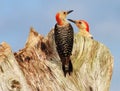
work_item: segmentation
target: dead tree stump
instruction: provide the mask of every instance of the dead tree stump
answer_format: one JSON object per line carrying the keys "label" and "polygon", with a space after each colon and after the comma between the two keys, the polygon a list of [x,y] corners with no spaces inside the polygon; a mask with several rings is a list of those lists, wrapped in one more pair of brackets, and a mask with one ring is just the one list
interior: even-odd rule
{"label": "dead tree stump", "polygon": [[113,58],[108,48],[102,44],[96,41],[79,35],[80,34],[75,34],[75,36],[73,50],[71,58],[72,60],[74,70],[70,77],[68,74],[65,78],[62,71],[61,64],[59,57],[56,51],[56,46],[54,42],[54,34],[53,30],[50,31],[46,37],[44,37],[36,32],[33,28],[31,28],[28,39],[24,48],[13,54],[10,47],[7,43],[3,42],[0,46],[0,91],[109,91],[113,68]]}

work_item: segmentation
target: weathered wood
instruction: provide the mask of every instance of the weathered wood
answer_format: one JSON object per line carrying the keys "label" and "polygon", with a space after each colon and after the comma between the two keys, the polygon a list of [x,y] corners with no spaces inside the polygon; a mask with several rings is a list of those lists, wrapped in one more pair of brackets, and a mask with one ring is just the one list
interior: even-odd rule
{"label": "weathered wood", "polygon": [[[113,58],[108,48],[106,47],[102,44],[96,41],[79,35],[80,34],[75,34],[74,45],[72,55],[71,57],[73,65],[74,70],[70,77],[68,74],[66,77],[64,77],[61,66],[61,64],[60,60],[56,51],[56,46],[54,42],[54,34],[53,30],[50,31],[46,37],[44,37],[36,32],[32,27],[28,38],[28,39],[24,48],[18,52],[13,54],[15,55],[15,59],[9,46],[5,47],[5,43],[1,44],[0,49],[0,91],[109,91],[113,67]],[[11,81],[15,84],[8,86],[16,90],[9,90],[7,85],[8,83],[6,79],[12,78],[11,77],[15,79]]]}
{"label": "weathered wood", "polygon": [[20,69],[18,64],[13,54],[9,45],[4,42],[0,45],[0,91],[31,91],[28,85],[27,84],[26,80],[24,76],[24,75]]}

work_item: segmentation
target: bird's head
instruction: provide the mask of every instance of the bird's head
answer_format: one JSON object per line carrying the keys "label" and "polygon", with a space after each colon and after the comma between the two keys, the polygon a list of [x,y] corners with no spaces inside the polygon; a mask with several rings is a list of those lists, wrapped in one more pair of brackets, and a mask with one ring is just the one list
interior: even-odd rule
{"label": "bird's head", "polygon": [[67,19],[70,21],[76,24],[77,27],[81,30],[87,30],[85,31],[89,32],[89,27],[88,23],[84,20],[77,20]]}
{"label": "bird's head", "polygon": [[71,13],[72,12],[74,11],[72,10],[68,11],[61,11],[56,14],[56,18],[57,24],[61,26],[66,24],[67,23],[66,20],[67,15]]}

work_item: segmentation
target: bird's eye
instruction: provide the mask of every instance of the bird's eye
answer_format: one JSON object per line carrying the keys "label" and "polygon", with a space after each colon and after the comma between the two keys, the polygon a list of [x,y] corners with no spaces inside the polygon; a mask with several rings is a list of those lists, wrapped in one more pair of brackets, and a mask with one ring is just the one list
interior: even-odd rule
{"label": "bird's eye", "polygon": [[66,12],[63,12],[63,14],[66,14]]}
{"label": "bird's eye", "polygon": [[79,21],[78,23],[81,24],[83,23]]}

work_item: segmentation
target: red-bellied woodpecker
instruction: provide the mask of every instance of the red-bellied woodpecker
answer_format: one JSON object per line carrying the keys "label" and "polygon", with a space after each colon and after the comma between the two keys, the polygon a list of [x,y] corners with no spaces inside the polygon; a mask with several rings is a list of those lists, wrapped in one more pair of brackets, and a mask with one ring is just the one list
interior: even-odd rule
{"label": "red-bellied woodpecker", "polygon": [[61,11],[56,14],[56,19],[57,23],[55,25],[54,31],[54,35],[56,46],[57,51],[59,55],[60,59],[62,63],[62,69],[64,73],[64,75],[65,77],[68,72],[70,76],[70,74],[73,70],[72,62],[71,61],[70,57],[72,53],[73,43],[74,37],[74,33],[73,28],[70,23],[66,20],[67,15],[73,11],[74,10],[69,10],[71,11]]}
{"label": "red-bellied woodpecker", "polygon": [[93,38],[93,37],[89,32],[89,27],[88,23],[84,20],[77,20],[67,19],[70,21],[76,24],[76,25],[80,31],[80,33],[79,31],[80,35],[90,38],[94,39]]}

